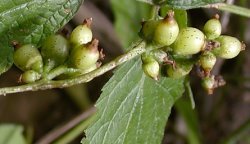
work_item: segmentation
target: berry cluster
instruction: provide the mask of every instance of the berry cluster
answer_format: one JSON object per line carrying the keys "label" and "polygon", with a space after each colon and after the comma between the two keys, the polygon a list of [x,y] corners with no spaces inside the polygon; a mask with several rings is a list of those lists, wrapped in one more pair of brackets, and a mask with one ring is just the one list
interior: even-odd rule
{"label": "berry cluster", "polygon": [[[20,46],[15,44],[16,48],[14,54],[14,64],[20,69],[25,72],[21,75],[20,79],[22,82],[29,83],[42,79],[46,80],[50,80],[55,78],[68,78],[78,76],[87,73],[96,69],[101,64],[98,60],[103,58],[102,49],[100,52],[98,49],[98,45],[99,41],[96,39],[92,39],[92,32],[90,28],[91,22],[92,24],[92,19],[85,19],[83,23],[75,28],[70,35],[68,39],[63,36],[59,34],[52,35],[46,38],[42,45],[39,49],[31,44],[27,44]],[[50,76],[50,73],[53,73],[53,76]],[[61,67],[64,70],[60,70]]]}
{"label": "berry cluster", "polygon": [[219,20],[219,15],[217,15],[213,18],[207,21],[204,26],[203,32],[196,28],[190,27],[179,29],[178,24],[174,18],[174,11],[169,11],[166,17],[162,19],[154,20],[149,20],[142,23],[142,27],[140,32],[140,36],[147,41],[148,45],[158,48],[158,49],[142,54],[143,69],[145,74],[154,79],[158,80],[161,69],[161,65],[165,65],[162,69],[167,76],[175,78],[179,78],[188,75],[192,69],[195,64],[199,70],[199,75],[202,79],[202,86],[209,94],[213,94],[213,89],[225,84],[225,82],[221,76],[215,76],[210,73],[214,66],[216,62],[217,57],[225,59],[230,59],[236,57],[240,52],[240,51],[245,49],[245,45],[238,40],[237,38],[225,35],[221,35],[222,26]]}

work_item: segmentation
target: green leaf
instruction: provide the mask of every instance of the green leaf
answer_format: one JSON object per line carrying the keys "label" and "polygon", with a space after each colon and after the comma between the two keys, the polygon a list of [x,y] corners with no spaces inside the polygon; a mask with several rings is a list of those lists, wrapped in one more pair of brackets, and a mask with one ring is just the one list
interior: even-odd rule
{"label": "green leaf", "polygon": [[168,5],[172,8],[183,9],[188,9],[197,8],[205,6],[209,4],[221,3],[225,1],[226,0],[137,0],[139,1],[151,4],[155,4],[153,3],[158,2],[161,4]]}
{"label": "green leaf", "polygon": [[175,107],[177,110],[178,114],[180,114],[184,121],[186,125],[187,131],[187,137],[189,144],[201,144],[201,132],[199,128],[199,124],[197,114],[195,110],[191,108],[193,107],[192,106],[190,102],[190,101],[185,100],[181,99],[175,103]]}
{"label": "green leaf", "polygon": [[127,48],[138,35],[137,32],[139,32],[140,28],[141,28],[141,24],[140,24],[143,19],[148,19],[150,14],[150,6],[146,4],[137,2],[138,1],[132,0],[111,0],[111,4],[113,11],[115,15],[115,28],[118,35],[122,43],[124,48]]}
{"label": "green leaf", "polygon": [[73,16],[76,12],[83,0],[47,0],[49,1],[41,0],[20,0],[16,1],[2,0],[0,2],[0,34],[1,38],[0,43],[0,74],[8,70],[13,62],[13,48],[11,45],[11,41],[17,41],[21,44],[25,44],[30,43],[40,46],[43,40],[49,35],[56,32],[60,28],[66,24]]}
{"label": "green leaf", "polygon": [[114,75],[104,87],[103,92],[96,105],[98,110],[97,115],[97,121],[86,130],[86,138],[81,141],[85,144],[156,144],[161,142],[164,132],[166,122],[171,111],[171,109],[176,100],[181,96],[184,90],[183,79],[173,79],[164,77],[160,78],[160,81],[156,81],[144,75],[141,66],[141,60],[138,58],[126,63],[117,70]]}
{"label": "green leaf", "polygon": [[224,2],[226,0],[168,0],[167,3],[170,6],[174,8],[183,9],[189,9],[201,7],[209,4],[212,4]]}
{"label": "green leaf", "polygon": [[23,127],[19,125],[9,124],[4,124],[0,125],[0,144],[26,144],[25,140],[22,133],[23,131]]}

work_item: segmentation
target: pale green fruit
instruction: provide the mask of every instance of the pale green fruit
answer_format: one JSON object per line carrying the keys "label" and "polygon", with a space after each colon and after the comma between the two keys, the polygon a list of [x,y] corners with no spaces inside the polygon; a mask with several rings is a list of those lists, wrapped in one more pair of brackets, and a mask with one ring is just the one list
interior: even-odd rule
{"label": "pale green fruit", "polygon": [[189,27],[182,29],[179,34],[176,40],[173,45],[173,50],[175,54],[180,55],[190,55],[199,53],[201,51],[205,44],[205,35],[199,30],[195,28]]}
{"label": "pale green fruit", "polygon": [[92,19],[86,19],[83,24],[76,27],[72,32],[70,36],[70,42],[71,42],[73,46],[78,46],[80,45],[89,43],[92,39],[93,36],[92,31],[90,28],[90,25],[92,21]]}
{"label": "pale green fruit", "polygon": [[207,94],[212,94],[213,92],[214,87],[215,83],[215,81],[214,76],[208,76],[210,77],[206,77],[202,79],[202,83],[201,84],[204,89],[209,93]]}
{"label": "pale green fruit", "polygon": [[145,63],[144,62],[142,66],[143,68],[144,73],[150,77],[156,80],[158,80],[159,73],[160,69],[159,63],[155,60],[150,60],[150,62]]}
{"label": "pale green fruit", "polygon": [[96,64],[96,63],[99,59],[100,55],[98,49],[98,40],[95,39],[92,41],[93,42],[86,45],[81,45],[73,49],[73,50],[70,55],[69,60],[69,66],[74,68],[83,69],[81,70],[86,69]]}
{"label": "pale green fruit", "polygon": [[24,45],[16,49],[13,56],[14,62],[14,63],[17,67],[23,71],[31,70],[32,69],[38,72],[40,72],[42,71],[43,63],[42,57],[39,51],[35,46],[31,44],[26,44],[28,45]]}
{"label": "pale green fruit", "polygon": [[204,33],[208,39],[214,39],[220,36],[221,35],[222,27],[220,21],[217,19],[216,18],[208,20],[204,26],[204,30],[203,28]]}
{"label": "pale green fruit", "polygon": [[60,35],[52,35],[48,37],[47,37],[43,44],[41,48],[41,54],[45,62],[51,61],[49,62],[52,63],[53,63],[53,67],[63,64],[67,59],[69,55],[69,48],[70,50],[69,44],[67,40],[67,39]]}
{"label": "pale green fruit", "polygon": [[229,36],[223,35],[221,36],[220,36],[215,40],[218,41],[220,43],[220,47],[216,48],[212,51],[216,56],[226,59],[230,59],[235,57],[239,54],[242,49],[242,45],[240,41],[237,38]]}
{"label": "pale green fruit", "polygon": [[29,71],[25,71],[22,75],[21,78],[22,82],[29,83],[35,82],[36,81],[40,79],[41,77],[41,75],[37,72],[33,70],[27,70]]}
{"label": "pale green fruit", "polygon": [[172,44],[176,39],[179,33],[179,27],[176,21],[173,16],[174,16],[172,10],[164,19],[160,20],[159,24],[157,25],[154,33],[154,37],[153,40],[155,44],[162,46],[168,46]]}
{"label": "pale green fruit", "polygon": [[203,52],[205,53],[201,54],[200,59],[200,63],[202,68],[206,71],[211,71],[211,70],[214,66],[216,62],[216,57],[212,52],[206,51],[208,52]]}

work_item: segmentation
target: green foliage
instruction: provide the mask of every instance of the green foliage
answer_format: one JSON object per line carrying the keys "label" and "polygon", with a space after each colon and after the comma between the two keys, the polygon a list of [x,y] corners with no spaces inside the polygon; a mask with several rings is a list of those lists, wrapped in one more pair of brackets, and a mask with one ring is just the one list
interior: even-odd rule
{"label": "green foliage", "polygon": [[139,1],[145,2],[146,3],[153,4],[157,2],[158,3],[163,4],[161,5],[166,5],[166,4],[173,8],[182,9],[189,9],[196,8],[208,5],[209,4],[213,4],[223,2],[226,0],[138,0]]}
{"label": "green foliage", "polygon": [[145,76],[141,68],[142,63],[138,57],[137,60],[133,60],[121,66],[107,84],[103,87],[103,92],[96,105],[98,109],[97,116],[97,120],[91,127],[87,129],[86,134],[87,138],[82,142],[85,144],[89,143],[94,144],[98,143],[113,144],[120,143],[118,144],[133,143],[159,143],[161,142],[166,122],[171,111],[171,109],[176,100],[181,96],[184,90],[183,79],[160,78],[160,81],[155,81]]}
{"label": "green foliage", "polygon": [[23,127],[18,125],[10,124],[1,124],[0,127],[0,144],[26,144],[25,140],[22,133],[23,131]]}
{"label": "green foliage", "polygon": [[187,9],[196,8],[210,4],[218,3],[220,2],[224,2],[224,0],[168,0],[167,4],[174,8],[183,9]]}
{"label": "green foliage", "polygon": [[114,12],[116,21],[115,22],[115,28],[118,35],[122,43],[124,48],[128,47],[133,41],[137,36],[137,32],[139,32],[141,26],[140,25],[140,21],[141,23],[142,19],[147,19],[149,18],[150,10],[150,6],[146,4],[141,3],[134,0],[111,0],[111,4]]}
{"label": "green foliage", "polygon": [[[160,81],[156,81],[148,77],[142,72],[142,62],[138,59],[125,64],[118,69],[110,80],[103,89],[103,92],[96,105],[98,110],[97,117],[97,121],[86,130],[86,139],[81,140],[84,144],[89,143],[108,143],[106,144],[117,143],[121,144],[126,143],[160,143],[164,132],[166,122],[171,111],[171,109],[176,100],[181,96],[184,90],[184,78],[178,79],[164,78],[160,78]],[[112,2],[114,11],[117,19],[115,25],[120,36],[124,46],[128,46],[132,40],[136,38],[140,27],[139,23],[142,16],[140,13],[140,9],[145,11],[141,14],[149,13],[149,9],[146,5],[142,5],[136,2],[132,2],[122,1],[117,1],[113,0]],[[187,23],[186,12],[179,10],[175,16],[178,17],[178,21],[181,26],[185,27]],[[129,4],[130,10],[125,9],[124,3]],[[136,12],[132,11],[136,10]]]}
{"label": "green foliage", "polygon": [[6,71],[10,68],[13,63],[13,48],[11,45],[11,41],[17,41],[22,44],[26,44],[31,43],[40,46],[42,41],[48,36],[56,32],[60,28],[66,24],[73,16],[82,2],[84,0],[54,0],[49,1],[29,0],[10,1],[2,0],[0,3],[0,34],[1,38],[0,43],[0,74]]}

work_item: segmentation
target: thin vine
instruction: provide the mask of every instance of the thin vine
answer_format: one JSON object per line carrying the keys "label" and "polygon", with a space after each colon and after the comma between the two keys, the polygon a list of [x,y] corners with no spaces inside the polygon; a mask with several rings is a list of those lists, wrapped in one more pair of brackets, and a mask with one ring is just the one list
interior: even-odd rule
{"label": "thin vine", "polygon": [[116,67],[122,64],[127,61],[128,61],[141,54],[148,50],[152,50],[150,48],[146,48],[146,43],[142,40],[138,40],[137,42],[132,45],[132,49],[126,53],[118,57],[106,64],[95,70],[91,72],[78,77],[62,80],[41,80],[34,83],[33,83],[17,86],[8,87],[0,88],[0,95],[6,96],[8,94],[21,92],[32,91],[42,90],[56,88],[63,88],[68,87],[82,83],[85,83],[90,81],[94,78],[99,76]]}

